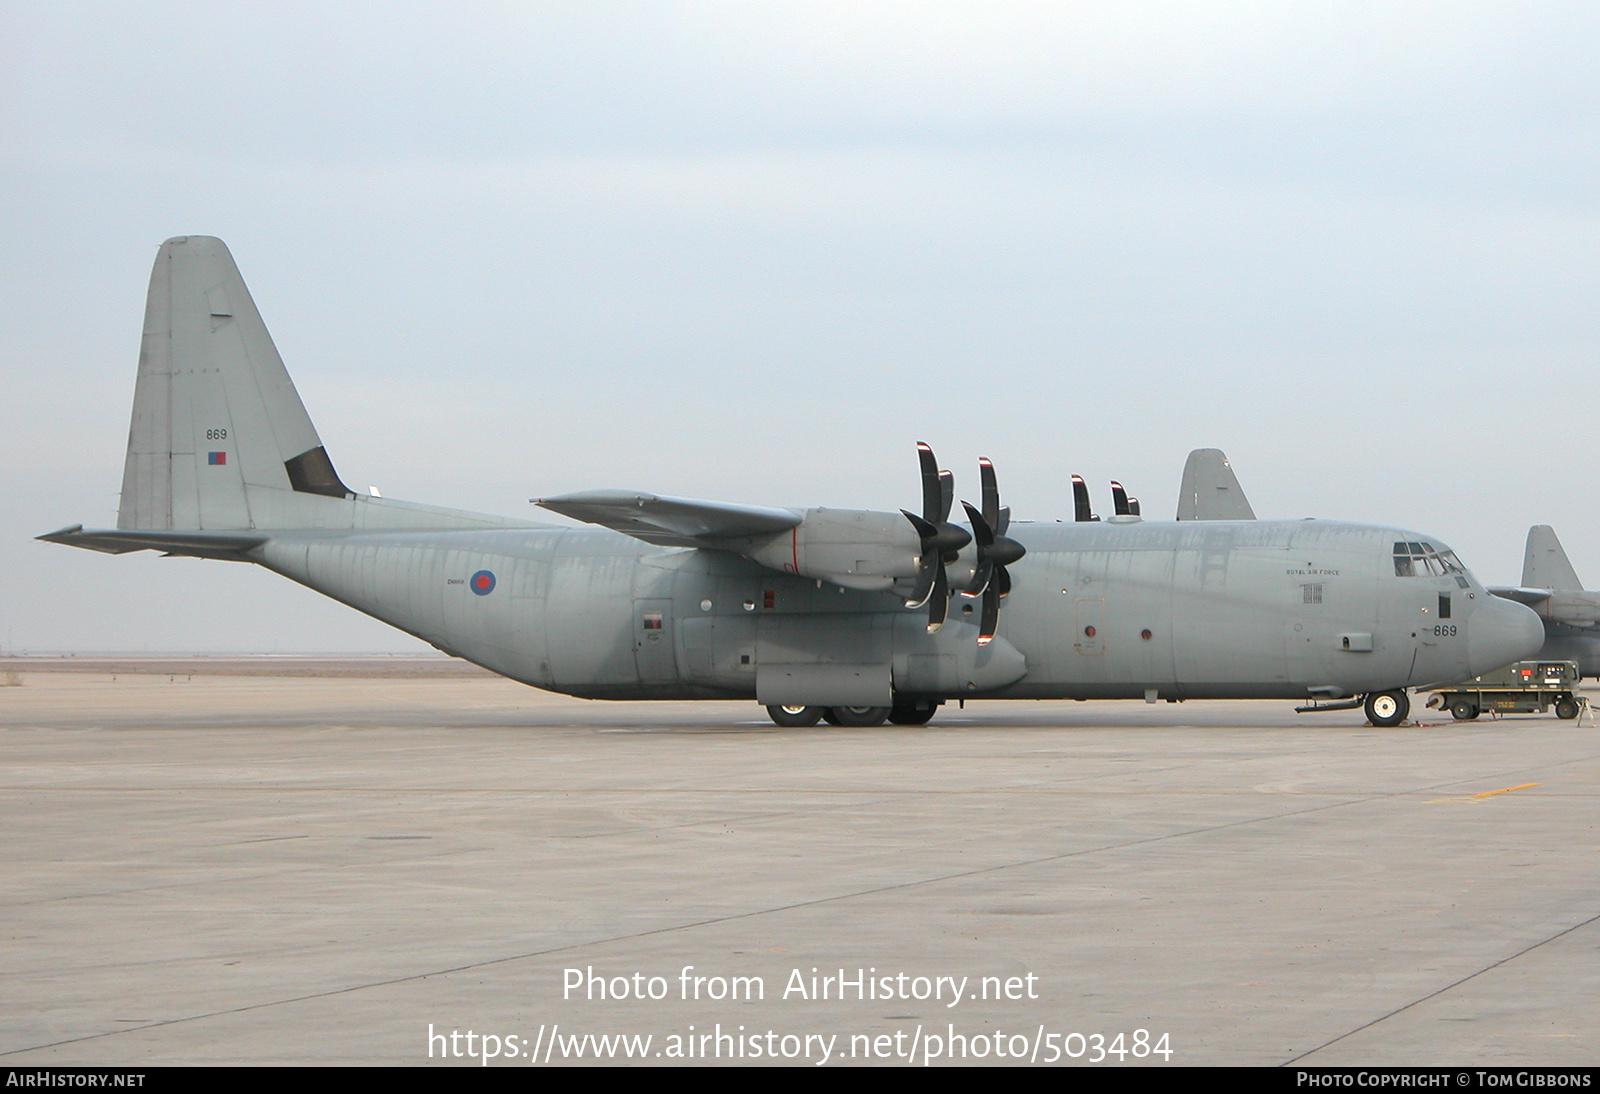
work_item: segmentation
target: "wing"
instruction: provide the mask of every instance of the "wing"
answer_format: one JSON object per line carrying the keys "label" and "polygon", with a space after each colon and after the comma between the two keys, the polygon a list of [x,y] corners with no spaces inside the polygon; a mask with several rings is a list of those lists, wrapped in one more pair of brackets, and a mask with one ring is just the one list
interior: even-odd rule
{"label": "wing", "polygon": [[539,506],[583,522],[597,524],[656,545],[696,547],[707,546],[707,540],[755,537],[785,532],[801,524],[803,514],[785,509],[743,506],[617,490],[603,490],[574,493],[550,498],[534,499]]}

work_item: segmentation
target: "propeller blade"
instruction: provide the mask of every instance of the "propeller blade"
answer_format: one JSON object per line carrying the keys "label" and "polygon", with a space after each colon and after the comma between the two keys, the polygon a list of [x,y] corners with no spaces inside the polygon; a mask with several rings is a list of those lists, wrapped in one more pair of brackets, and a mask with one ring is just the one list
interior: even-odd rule
{"label": "propeller blade", "polygon": [[1129,515],[1140,516],[1141,514],[1140,505],[1138,499],[1129,497]]}
{"label": "propeller blade", "polygon": [[935,554],[925,554],[920,558],[915,586],[905,602],[907,608],[918,608],[927,603],[933,592],[935,581],[935,570],[942,569],[942,560]]}
{"label": "propeller blade", "polygon": [[991,528],[998,529],[1000,518],[999,494],[997,484],[996,474],[991,461],[985,457],[980,457],[979,462],[980,469],[982,512],[984,519]]}
{"label": "propeller blade", "polygon": [[978,641],[979,646],[987,645],[994,638],[997,628],[999,612],[999,592],[992,583],[984,592]]}
{"label": "propeller blade", "polygon": [[1086,484],[1080,476],[1073,475],[1072,479],[1075,507],[1075,522],[1082,522],[1096,521],[1100,518],[1091,512],[1089,495]]}
{"label": "propeller blade", "polygon": [[1120,515],[1129,515],[1130,511],[1128,495],[1122,485],[1114,479],[1111,483],[1115,514]]}
{"label": "propeller blade", "polygon": [[927,626],[927,634],[935,633],[941,629],[946,619],[949,603],[948,585],[944,567],[941,562],[933,567],[934,576],[932,593],[929,599],[929,620]]}
{"label": "propeller blade", "polygon": [[994,544],[995,536],[990,525],[983,515],[968,502],[963,501],[962,503],[973,529],[973,535],[979,546],[980,553]]}
{"label": "propeller blade", "polygon": [[923,502],[922,509],[922,518],[931,523],[937,523],[947,518],[948,506],[942,514],[940,509],[941,493],[941,477],[936,458],[930,446],[924,442],[917,442],[921,474]]}

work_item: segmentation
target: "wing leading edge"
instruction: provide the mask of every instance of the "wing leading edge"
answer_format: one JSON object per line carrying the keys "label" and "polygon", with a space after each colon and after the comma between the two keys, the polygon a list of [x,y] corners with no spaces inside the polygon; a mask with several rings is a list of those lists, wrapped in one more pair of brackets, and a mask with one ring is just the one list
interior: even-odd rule
{"label": "wing leading edge", "polygon": [[539,506],[571,518],[611,529],[658,546],[707,547],[707,541],[770,535],[787,531],[799,525],[803,518],[800,513],[784,509],[744,506],[618,490],[597,490],[532,500]]}

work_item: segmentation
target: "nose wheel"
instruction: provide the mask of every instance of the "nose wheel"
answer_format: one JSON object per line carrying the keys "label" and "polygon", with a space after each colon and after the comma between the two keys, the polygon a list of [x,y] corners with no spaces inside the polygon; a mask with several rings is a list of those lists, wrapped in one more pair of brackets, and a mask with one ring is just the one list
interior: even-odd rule
{"label": "nose wheel", "polygon": [[1367,696],[1364,703],[1364,710],[1369,720],[1373,725],[1381,727],[1391,727],[1399,725],[1409,715],[1410,703],[1408,695],[1402,688],[1390,691],[1372,693]]}

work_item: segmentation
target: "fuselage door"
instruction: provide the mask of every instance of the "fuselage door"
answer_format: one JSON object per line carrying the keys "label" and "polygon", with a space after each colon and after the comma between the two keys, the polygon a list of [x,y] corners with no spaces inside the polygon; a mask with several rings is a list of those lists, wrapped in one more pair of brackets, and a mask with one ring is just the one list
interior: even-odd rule
{"label": "fuselage door", "polygon": [[672,627],[673,603],[672,599],[636,599],[634,603],[634,655],[641,684],[670,683],[677,681],[677,668]]}
{"label": "fuselage door", "polygon": [[1076,634],[1074,645],[1079,656],[1104,656],[1106,652],[1104,635],[1105,623],[1105,600],[1097,598],[1093,599],[1082,598],[1075,600]]}

